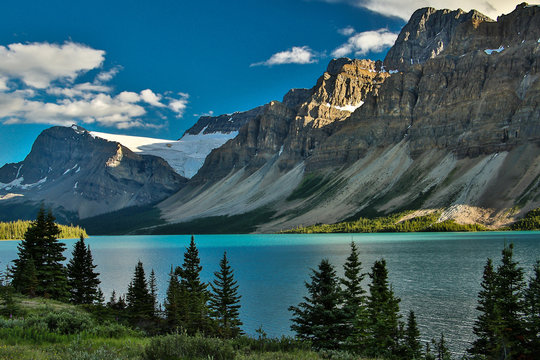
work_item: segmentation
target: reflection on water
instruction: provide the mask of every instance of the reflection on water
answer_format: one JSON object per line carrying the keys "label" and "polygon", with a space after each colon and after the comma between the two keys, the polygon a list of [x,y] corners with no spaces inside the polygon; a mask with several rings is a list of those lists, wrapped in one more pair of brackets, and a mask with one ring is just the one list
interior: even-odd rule
{"label": "reflection on water", "polygon": [[[397,295],[402,299],[400,305],[403,315],[410,309],[415,311],[422,336],[426,340],[444,333],[454,351],[461,352],[468,347],[473,338],[471,330],[476,314],[476,301],[486,257],[491,257],[497,266],[505,240],[515,244],[515,257],[526,270],[527,275],[531,274],[533,264],[540,255],[540,232],[507,233],[468,233],[366,234],[293,235],[200,235],[195,237],[203,268],[202,279],[207,282],[213,280],[213,272],[217,271],[222,254],[226,250],[240,287],[241,299],[241,316],[246,333],[251,334],[260,326],[271,336],[291,335],[288,307],[299,303],[305,294],[304,280],[308,282],[311,268],[316,268],[323,256],[336,266],[338,274],[342,275],[342,265],[349,253],[350,240],[357,242],[364,271],[368,272],[375,259],[385,257],[389,271],[389,278]],[[88,239],[102,282],[101,286],[107,300],[113,289],[119,294],[125,293],[137,261],[142,260],[148,275],[152,267],[156,273],[160,299],[165,295],[170,267],[182,264],[184,248],[189,244],[189,236],[95,236]],[[16,241],[0,242],[0,268],[4,267],[17,256]],[[75,240],[67,240],[68,249],[65,254],[69,257]]]}

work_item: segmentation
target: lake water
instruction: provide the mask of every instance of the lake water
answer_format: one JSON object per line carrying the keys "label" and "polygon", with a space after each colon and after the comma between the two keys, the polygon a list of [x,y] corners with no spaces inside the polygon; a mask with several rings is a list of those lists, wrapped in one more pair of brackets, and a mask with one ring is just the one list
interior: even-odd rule
{"label": "lake water", "polygon": [[[289,306],[298,304],[306,293],[304,282],[309,280],[310,268],[316,268],[322,258],[328,258],[341,277],[342,266],[350,252],[349,242],[355,241],[358,246],[364,271],[368,273],[375,260],[385,257],[389,273],[389,279],[397,296],[401,298],[400,308],[404,316],[411,308],[416,313],[423,341],[437,336],[443,331],[454,352],[462,353],[474,338],[471,329],[476,316],[477,295],[486,259],[490,256],[498,267],[504,242],[514,242],[514,256],[525,270],[527,277],[532,273],[533,264],[540,256],[540,232],[490,232],[486,233],[424,233],[368,234],[274,235],[199,235],[195,237],[203,268],[202,279],[207,282],[212,280],[224,251],[226,251],[240,288],[241,300],[241,317],[244,331],[252,336],[260,325],[270,336],[291,335]],[[183,263],[183,254],[191,236],[93,236],[88,239],[101,280],[101,286],[107,301],[113,289],[119,294],[125,293],[138,260],[142,261],[148,276],[152,267],[156,273],[160,298],[164,299],[170,268]],[[17,241],[2,241],[0,245],[0,269],[4,267],[17,256]],[[70,256],[75,240],[66,240],[67,247],[66,256]]]}

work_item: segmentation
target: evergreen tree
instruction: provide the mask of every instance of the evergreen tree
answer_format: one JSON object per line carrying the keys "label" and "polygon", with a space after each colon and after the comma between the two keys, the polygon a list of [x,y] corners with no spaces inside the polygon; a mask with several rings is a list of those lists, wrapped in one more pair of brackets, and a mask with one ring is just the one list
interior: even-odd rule
{"label": "evergreen tree", "polygon": [[496,304],[497,300],[496,296],[496,274],[493,267],[492,260],[488,258],[487,262],[484,268],[483,279],[481,285],[481,289],[478,295],[478,305],[476,308],[480,313],[473,327],[473,332],[477,337],[468,351],[471,355],[486,357],[494,355],[494,346],[496,339],[495,329],[498,322],[497,315]]}
{"label": "evergreen tree", "polygon": [[140,260],[135,268],[133,279],[128,287],[128,291],[126,296],[127,308],[129,310],[129,314],[133,322],[138,323],[152,318],[154,313],[152,296],[149,291],[142,262]]}
{"label": "evergreen tree", "polygon": [[533,276],[530,278],[529,283],[524,295],[525,301],[525,310],[526,318],[525,323],[526,325],[528,342],[527,347],[527,353],[531,356],[535,354],[540,354],[540,260],[537,260],[534,267]]}
{"label": "evergreen tree", "polygon": [[434,358],[437,360],[451,360],[451,354],[446,344],[445,338],[443,333],[441,333],[441,336],[438,342],[434,339],[430,340],[434,346],[436,352],[436,356]]}
{"label": "evergreen tree", "polygon": [[157,311],[157,284],[154,269],[152,269],[150,275],[149,281],[149,285],[150,295],[152,299],[152,303],[154,311],[153,314],[155,315]]}
{"label": "evergreen tree", "polygon": [[408,315],[407,320],[407,327],[405,331],[404,337],[404,341],[405,353],[407,359],[413,359],[420,360],[422,357],[422,346],[420,342],[420,333],[418,328],[414,311],[411,310]]}
{"label": "evergreen tree", "polygon": [[210,325],[209,310],[207,304],[209,297],[207,289],[207,284],[203,283],[200,278],[200,273],[202,270],[200,263],[199,253],[192,235],[190,243],[184,254],[184,261],[182,267],[178,267],[176,271],[179,276],[180,274],[181,298],[186,302],[185,306],[186,312],[183,317],[183,325],[188,333],[193,335],[198,332],[207,333],[210,329]]}
{"label": "evergreen tree", "polygon": [[67,280],[65,268],[62,263],[66,259],[62,254],[66,247],[61,243],[57,241],[57,237],[60,232],[58,226],[54,222],[54,217],[50,210],[46,215],[43,205],[38,212],[37,217],[28,228],[23,239],[18,246],[18,258],[13,261],[12,275],[12,283],[16,290],[23,293],[28,294],[28,287],[25,279],[32,267],[26,263],[32,259],[37,281],[35,289],[35,294],[39,296],[49,297],[59,300],[66,300],[69,296],[67,285]]}
{"label": "evergreen tree", "polygon": [[374,356],[385,356],[390,357],[397,354],[399,350],[400,333],[399,328],[399,305],[400,299],[395,296],[391,287],[388,283],[388,273],[385,260],[382,259],[375,262],[369,275],[372,281],[369,286],[370,292],[367,305],[368,311],[368,327],[367,354]]}
{"label": "evergreen tree", "polygon": [[172,267],[169,276],[169,282],[166,294],[166,298],[164,303],[165,311],[165,315],[169,328],[173,329],[178,328],[183,326],[183,315],[188,311],[185,307],[186,302],[184,301],[185,295],[182,290],[178,277]]}
{"label": "evergreen tree", "polygon": [[497,342],[497,351],[500,357],[505,358],[516,358],[522,355],[524,351],[524,340],[526,331],[524,327],[523,316],[524,311],[523,296],[523,292],[525,285],[524,280],[523,269],[518,267],[518,263],[513,260],[513,243],[508,246],[505,246],[502,252],[502,257],[501,264],[497,269],[497,274],[495,283],[496,289],[496,316],[500,317],[497,329],[495,330],[499,338]]}
{"label": "evergreen tree", "polygon": [[209,304],[212,316],[216,322],[217,326],[217,332],[221,337],[228,338],[234,338],[242,333],[240,327],[242,323],[239,318],[240,299],[241,297],[238,293],[239,287],[234,279],[234,272],[229,264],[225,251],[223,257],[220,263],[220,271],[213,273],[216,278],[210,285],[213,292],[210,295]]}
{"label": "evergreen tree", "polygon": [[343,291],[343,297],[344,303],[343,307],[344,323],[344,335],[345,337],[351,334],[354,329],[356,317],[361,307],[365,307],[366,297],[366,293],[361,284],[366,274],[362,273],[362,265],[359,259],[357,247],[354,242],[350,242],[351,252],[344,265],[344,278],[340,280],[344,288]]}
{"label": "evergreen tree", "polygon": [[311,282],[305,284],[309,295],[304,297],[304,301],[295,306],[288,307],[293,314],[291,329],[296,332],[298,338],[310,341],[316,349],[337,349],[342,341],[342,328],[344,320],[343,312],[341,308],[342,300],[342,293],[339,286],[339,282],[334,269],[327,259],[323,259],[319,265],[317,270],[312,270]]}
{"label": "evergreen tree", "polygon": [[93,265],[93,258],[91,252],[90,247],[85,244],[83,235],[81,235],[80,239],[75,243],[72,257],[67,266],[68,282],[70,289],[71,296],[70,301],[76,304],[91,304],[98,300],[98,287],[101,281],[98,279],[99,273],[94,272],[97,265]]}

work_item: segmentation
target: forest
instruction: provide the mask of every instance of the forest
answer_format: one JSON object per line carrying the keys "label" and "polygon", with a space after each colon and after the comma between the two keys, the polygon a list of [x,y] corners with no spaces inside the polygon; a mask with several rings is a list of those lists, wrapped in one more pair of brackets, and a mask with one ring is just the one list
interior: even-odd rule
{"label": "forest", "polygon": [[[32,223],[31,221],[17,220],[18,221],[6,222],[0,222],[0,240],[19,240],[24,238],[26,232]],[[56,224],[60,230],[58,237],[60,239],[79,238],[80,236],[89,237],[85,230],[79,226],[70,225],[66,225]]]}
{"label": "forest", "polygon": [[[31,223],[18,247],[18,257],[2,278],[0,308],[0,358],[19,359],[321,359],[427,359],[448,360],[453,358],[444,335],[425,343],[421,341],[415,312],[400,311],[400,299],[394,294],[384,259],[375,261],[369,272],[365,272],[359,258],[359,250],[353,241],[350,246],[350,253],[343,267],[344,277],[337,277],[335,267],[325,259],[311,272],[303,301],[289,308],[295,337],[268,338],[261,326],[253,338],[244,334],[240,317],[241,301],[232,266],[225,251],[211,283],[202,283],[199,253],[193,236],[184,253],[183,264],[171,266],[165,300],[160,304],[157,297],[156,276],[152,269],[148,275],[141,261],[136,264],[125,295],[113,292],[107,302],[100,289],[99,272],[83,236],[74,244],[71,257],[65,266],[64,245],[58,241],[59,229],[51,212],[41,209],[35,221]],[[540,351],[540,260],[536,263],[531,277],[525,280],[524,271],[513,258],[513,244],[504,246],[498,264],[487,258],[478,299],[478,316],[473,329],[476,339],[462,358],[469,359],[533,359]]]}

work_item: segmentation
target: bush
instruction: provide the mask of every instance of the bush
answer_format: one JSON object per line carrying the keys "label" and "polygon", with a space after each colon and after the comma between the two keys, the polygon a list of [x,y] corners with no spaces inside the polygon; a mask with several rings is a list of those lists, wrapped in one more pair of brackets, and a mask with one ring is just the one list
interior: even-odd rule
{"label": "bush", "polygon": [[213,338],[207,338],[200,336],[190,336],[182,334],[175,334],[171,335],[163,336],[153,338],[145,350],[142,357],[145,360],[164,360],[193,359],[233,360],[235,357],[235,352],[230,342],[221,339]]}
{"label": "bush", "polygon": [[28,317],[25,325],[28,327],[34,327],[40,329],[47,329],[48,331],[55,332],[59,334],[76,334],[92,328],[96,325],[94,321],[89,314],[80,312],[62,310],[64,311],[42,313],[40,314],[33,314]]}

